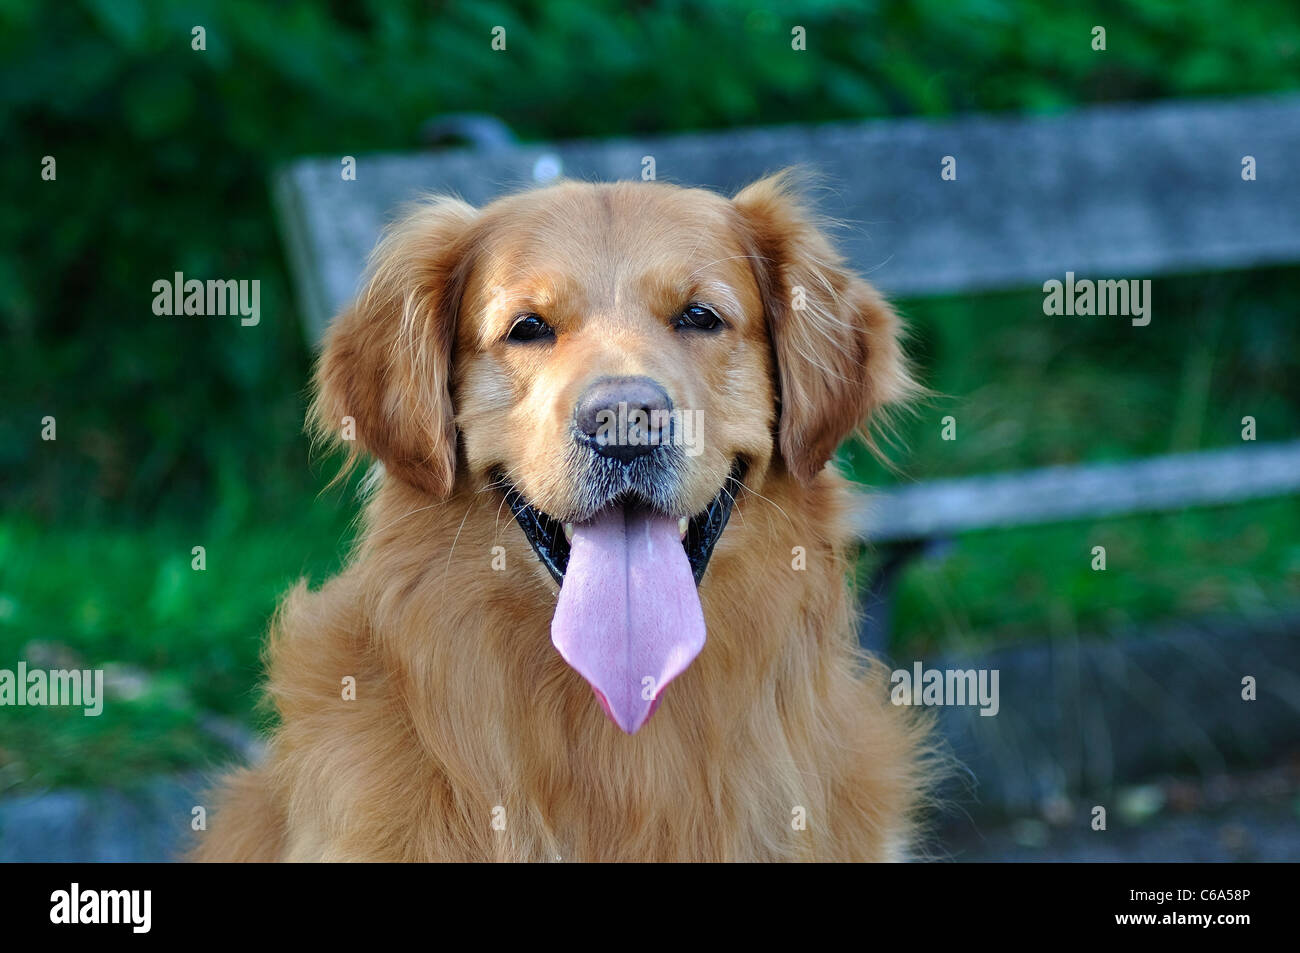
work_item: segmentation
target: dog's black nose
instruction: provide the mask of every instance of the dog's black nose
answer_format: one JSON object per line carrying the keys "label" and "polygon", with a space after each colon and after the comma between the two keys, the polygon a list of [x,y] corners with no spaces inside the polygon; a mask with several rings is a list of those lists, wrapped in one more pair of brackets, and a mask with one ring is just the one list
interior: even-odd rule
{"label": "dog's black nose", "polygon": [[580,437],[600,454],[626,462],[650,452],[671,439],[671,421],[672,402],[664,388],[648,376],[602,378],[589,386],[579,399],[575,408],[574,423]]}

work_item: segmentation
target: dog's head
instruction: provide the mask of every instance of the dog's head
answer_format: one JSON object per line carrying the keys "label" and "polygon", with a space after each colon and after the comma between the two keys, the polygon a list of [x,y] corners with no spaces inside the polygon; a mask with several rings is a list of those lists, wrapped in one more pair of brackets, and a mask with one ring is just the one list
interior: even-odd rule
{"label": "dog's head", "polygon": [[806,483],[816,478],[842,440],[878,408],[904,398],[911,386],[898,345],[898,319],[869,284],[851,273],[783,175],[759,181],[729,200],[710,192],[655,183],[564,183],[503,198],[479,210],[453,199],[432,199],[391,229],[374,253],[367,289],[331,328],[317,374],[316,426],[335,437],[351,418],[357,446],[381,460],[389,474],[433,496],[447,495],[459,480],[500,489],[542,564],[561,587],[551,632],[556,648],[592,685],[613,721],[633,733],[650,717],[665,684],[687,667],[703,646],[705,629],[697,588],[738,494],[760,487],[775,467]]}

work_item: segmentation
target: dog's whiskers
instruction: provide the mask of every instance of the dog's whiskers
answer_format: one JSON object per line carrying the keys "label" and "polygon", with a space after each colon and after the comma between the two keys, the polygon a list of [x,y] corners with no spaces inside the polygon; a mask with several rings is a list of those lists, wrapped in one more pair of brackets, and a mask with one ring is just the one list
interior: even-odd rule
{"label": "dog's whiskers", "polygon": [[[737,478],[735,482],[744,490],[758,499],[763,501],[774,507],[786,520],[793,528],[794,522],[786,511],[778,504],[774,501],[764,496],[745,484],[743,480]],[[733,504],[735,504],[735,497],[733,496]]]}
{"label": "dog's whiskers", "polygon": [[462,519],[452,543],[448,551],[448,556],[444,572],[443,587],[446,592],[445,586],[447,578],[449,574],[451,563],[455,548],[465,524],[474,508],[476,501],[471,500],[470,504],[466,508],[465,514]]}
{"label": "dog's whiskers", "polygon": [[437,502],[416,508],[411,510],[380,528],[368,531],[374,535],[379,535],[390,529],[398,523],[417,513],[445,505],[447,501],[437,501]]}

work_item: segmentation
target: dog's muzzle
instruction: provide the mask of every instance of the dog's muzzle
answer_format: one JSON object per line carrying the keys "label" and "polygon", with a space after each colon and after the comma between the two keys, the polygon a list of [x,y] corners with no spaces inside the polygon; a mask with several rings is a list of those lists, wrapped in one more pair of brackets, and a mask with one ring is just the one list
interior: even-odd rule
{"label": "dog's muzzle", "polygon": [[561,587],[551,628],[553,643],[568,663],[588,680],[610,720],[632,735],[652,717],[665,686],[685,670],[704,647],[705,626],[698,588],[739,493],[743,470],[738,463],[707,507],[690,517],[666,513],[635,492],[624,492],[607,501],[587,519],[565,524],[531,505],[516,487],[505,489],[506,502],[538,556]]}

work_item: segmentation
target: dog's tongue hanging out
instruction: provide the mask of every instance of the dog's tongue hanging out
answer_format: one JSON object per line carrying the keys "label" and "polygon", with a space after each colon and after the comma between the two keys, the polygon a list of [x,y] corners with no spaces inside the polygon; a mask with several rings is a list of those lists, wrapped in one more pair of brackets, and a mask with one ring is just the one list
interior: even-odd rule
{"label": "dog's tongue hanging out", "polygon": [[575,525],[568,564],[552,623],[552,641],[565,660],[589,681],[611,719],[624,731],[633,735],[651,717],[666,684],[683,671],[702,650],[705,640],[705,622],[692,570],[680,538],[677,520],[644,510],[614,506],[597,515],[591,522]]}

